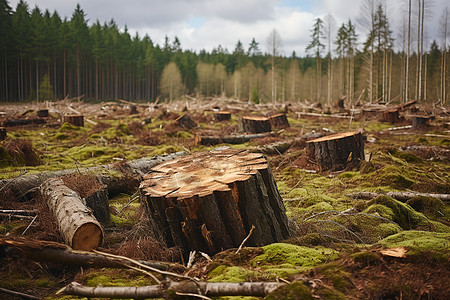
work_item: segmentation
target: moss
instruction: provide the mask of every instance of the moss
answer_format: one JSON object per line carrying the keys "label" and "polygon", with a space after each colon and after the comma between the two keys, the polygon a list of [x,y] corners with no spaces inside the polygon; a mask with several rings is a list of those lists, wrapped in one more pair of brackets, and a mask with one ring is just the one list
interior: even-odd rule
{"label": "moss", "polygon": [[243,282],[247,281],[249,277],[253,275],[252,271],[236,266],[229,266],[221,265],[216,268],[209,273],[209,280],[213,282]]}
{"label": "moss", "polygon": [[0,145],[0,168],[3,168],[8,166],[12,166],[14,162],[12,158],[9,154],[2,145],[1,147]]}
{"label": "moss", "polygon": [[420,253],[425,252],[437,252],[443,255],[448,259],[450,256],[450,232],[442,233],[423,231],[418,231],[413,230],[409,231],[404,231],[394,235],[387,237],[377,243],[387,248],[400,247],[404,247],[413,251],[407,253],[407,255],[411,255]]}
{"label": "moss", "polygon": [[128,228],[131,227],[136,224],[138,220],[134,220],[133,218],[129,217],[128,218],[126,214],[121,215],[123,216],[117,216],[112,214],[110,215],[111,223],[114,224],[116,226],[120,227],[124,227]]}
{"label": "moss", "polygon": [[424,213],[428,218],[434,219],[438,219],[442,217],[449,217],[445,215],[446,211],[445,204],[439,199],[433,197],[417,196],[408,200],[406,203],[416,210],[416,211]]}
{"label": "moss", "polygon": [[282,243],[276,243],[262,247],[264,248],[265,253],[256,257],[250,262],[254,266],[258,266],[270,264],[280,264],[293,266],[312,267],[325,262],[325,261],[336,258],[336,252],[332,249],[321,247],[311,248]]}
{"label": "moss", "polygon": [[55,139],[60,140],[65,140],[69,138],[69,135],[68,135],[64,133],[59,133],[55,135]]}
{"label": "moss", "polygon": [[450,139],[442,139],[439,143],[439,145],[444,146],[450,146]]}
{"label": "moss", "polygon": [[426,138],[422,137],[420,137],[416,139],[415,142],[421,144],[429,144],[429,142]]}
{"label": "moss", "polygon": [[374,172],[375,178],[371,178],[372,180],[371,184],[392,186],[391,187],[399,189],[408,188],[414,184],[415,182],[407,176],[405,171],[393,166],[388,166],[378,170]]}
{"label": "moss", "polygon": [[336,289],[342,292],[345,292],[348,287],[352,286],[351,275],[349,272],[345,271],[343,267],[334,262],[323,265],[324,266],[318,267],[318,272],[328,278]]}
{"label": "moss", "polygon": [[99,285],[106,287],[111,287],[116,286],[116,287],[139,286],[143,286],[150,285],[154,284],[153,280],[147,276],[143,276],[135,272],[129,271],[104,269],[97,271],[90,271],[81,278],[82,281],[85,282],[86,286],[95,287]]}
{"label": "moss", "polygon": [[129,135],[131,134],[129,128],[126,124],[119,124],[115,129],[117,137],[118,136]]}
{"label": "moss", "polygon": [[422,162],[422,160],[413,154],[409,152],[400,151],[394,148],[390,148],[389,150],[388,148],[388,153],[389,153],[395,157],[402,159],[409,163],[415,163]]}
{"label": "moss", "polygon": [[359,252],[351,255],[350,257],[357,263],[363,266],[364,267],[374,265],[380,262],[380,258],[378,254],[374,252],[366,251],[362,251],[364,252]]}
{"label": "moss", "polygon": [[376,169],[375,164],[373,162],[369,161],[361,161],[360,164],[360,174],[368,174],[374,172]]}
{"label": "moss", "polygon": [[178,131],[176,135],[177,138],[188,139],[193,138],[194,136],[193,134],[187,131]]}
{"label": "moss", "polygon": [[355,177],[358,173],[359,172],[345,172],[341,173],[338,177],[338,178],[343,179],[347,179]]}
{"label": "moss", "polygon": [[280,299],[287,300],[303,300],[314,299],[308,287],[300,281],[297,281],[290,284],[282,286],[269,294],[264,298],[267,300],[276,300]]}
{"label": "moss", "polygon": [[61,132],[66,131],[79,131],[80,129],[80,127],[73,125],[67,122],[66,122],[61,125],[61,127],[57,130]]}
{"label": "moss", "polygon": [[320,286],[315,293],[316,294],[317,294],[322,298],[320,299],[337,300],[344,300],[349,298],[344,295],[344,294],[334,289],[322,286]]}
{"label": "moss", "polygon": [[183,148],[178,146],[168,145],[162,145],[158,146],[153,150],[151,154],[152,156],[155,155],[157,156],[162,155],[169,154],[181,151],[183,151]]}

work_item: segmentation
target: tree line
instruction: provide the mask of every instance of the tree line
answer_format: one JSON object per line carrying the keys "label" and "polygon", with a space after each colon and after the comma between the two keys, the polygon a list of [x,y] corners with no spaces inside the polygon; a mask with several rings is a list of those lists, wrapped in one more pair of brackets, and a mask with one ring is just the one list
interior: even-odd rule
{"label": "tree line", "polygon": [[202,50],[198,52],[182,49],[180,40],[176,37],[171,41],[167,36],[162,46],[154,43],[149,36],[130,35],[126,26],[122,30],[113,19],[102,24],[98,20],[90,26],[82,8],[78,4],[70,18],[61,18],[57,11],[41,11],[37,6],[31,9],[25,1],[21,0],[13,10],[6,0],[0,0],[0,102],[12,101],[49,100],[80,96],[94,100],[125,99],[137,101],[174,100],[184,95],[203,96],[225,96],[257,102],[279,102],[304,100],[327,102],[346,96],[352,104],[357,101],[406,101],[412,99],[432,101],[444,104],[448,99],[448,50],[447,43],[448,13],[445,9],[439,21],[442,33],[428,45],[424,35],[424,25],[428,8],[426,0],[409,0],[409,6],[400,36],[395,39],[382,1],[374,0],[364,0],[361,9],[361,18],[355,21],[366,33],[365,39],[357,36],[355,22],[350,20],[338,26],[331,15],[316,19],[311,32],[311,41],[306,48],[308,55],[298,58],[294,51],[289,57],[281,55],[281,35],[275,29],[269,34],[264,48],[254,38],[248,46],[238,40],[232,52],[219,45],[211,51]]}

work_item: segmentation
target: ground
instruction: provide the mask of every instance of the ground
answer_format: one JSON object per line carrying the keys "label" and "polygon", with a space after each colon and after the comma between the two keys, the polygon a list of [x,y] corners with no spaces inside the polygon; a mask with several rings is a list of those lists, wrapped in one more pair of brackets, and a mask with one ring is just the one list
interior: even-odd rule
{"label": "ground", "polygon": [[[85,167],[181,151],[195,152],[227,146],[265,152],[264,146],[279,142],[288,143],[281,152],[267,153],[267,157],[286,207],[292,230],[290,239],[259,248],[247,247],[237,254],[232,249],[217,254],[209,261],[199,255],[186,274],[203,280],[229,282],[252,281],[283,281],[289,284],[267,296],[267,299],[344,299],[348,298],[393,299],[446,299],[450,293],[450,208],[448,202],[431,197],[417,196],[402,202],[382,194],[392,191],[409,191],[423,193],[449,194],[450,149],[449,118],[445,109],[416,104],[418,111],[435,115],[428,128],[414,131],[403,124],[394,125],[381,120],[382,112],[371,116],[363,115],[364,106],[352,112],[340,112],[339,116],[354,116],[350,118],[337,118],[337,111],[332,115],[312,116],[296,114],[314,110],[304,103],[257,106],[235,100],[205,99],[154,105],[138,104],[138,114],[130,115],[128,105],[121,102],[93,103],[61,101],[54,103],[0,105],[0,123],[12,118],[35,118],[37,109],[49,108],[50,115],[45,124],[6,127],[8,139],[0,142],[0,179],[13,178],[29,173],[63,169],[78,169],[82,174]],[[50,299],[78,299],[72,296],[54,295],[60,288],[73,281],[90,286],[140,286],[154,284],[151,278],[132,270],[94,269],[85,270],[52,263],[36,263],[21,257],[12,257],[0,251],[0,287]],[[169,261],[187,264],[178,250],[164,248],[152,237],[145,213],[136,199],[135,189],[110,198],[111,222],[105,225],[105,240],[101,250],[138,259]],[[307,137],[356,130],[363,131],[366,160],[339,171],[323,171],[305,152]],[[0,186],[0,209],[38,209],[37,219],[29,226],[31,220],[0,216],[0,236],[22,236],[42,240],[63,242],[51,213],[39,197],[21,202],[4,187]],[[197,145],[194,136],[203,134],[218,136],[239,134],[238,121],[241,116],[249,114],[261,115],[285,111],[291,127],[272,131],[272,135],[235,145]],[[62,122],[62,114],[73,113],[74,109],[85,116],[85,127],[78,127]],[[198,127],[191,129],[182,128],[174,119],[188,112]],[[218,108],[232,112],[231,121],[215,122],[213,110]],[[359,199],[358,192],[375,192],[382,195],[372,199]],[[392,248],[402,255],[393,255],[383,250]]]}

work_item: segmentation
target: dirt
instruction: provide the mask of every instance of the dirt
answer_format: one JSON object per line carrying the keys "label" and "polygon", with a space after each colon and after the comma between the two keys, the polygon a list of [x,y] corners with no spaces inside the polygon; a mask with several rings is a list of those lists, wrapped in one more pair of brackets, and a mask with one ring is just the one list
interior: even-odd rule
{"label": "dirt", "polygon": [[[393,225],[397,217],[393,209],[379,201],[366,212],[368,201],[350,198],[348,194],[363,191],[384,193],[393,190],[405,190],[448,193],[450,186],[448,182],[450,151],[448,129],[449,117],[438,110],[423,105],[416,108],[423,112],[438,112],[427,131],[413,132],[407,129],[388,131],[393,125],[379,122],[377,113],[371,117],[357,115],[354,120],[307,116],[298,119],[295,111],[306,111],[300,102],[289,105],[290,128],[274,132],[272,136],[256,139],[242,145],[219,145],[244,148],[256,151],[266,145],[324,133],[364,130],[366,161],[339,171],[322,173],[318,165],[305,151],[305,141],[297,140],[283,153],[266,155],[272,170],[292,224],[293,236],[284,242],[310,248],[327,247],[336,251],[337,257],[311,268],[283,263],[260,266],[251,262],[265,251],[258,247],[243,248],[238,255],[233,248],[217,254],[210,261],[197,252],[193,267],[184,274],[209,281],[214,270],[230,268],[229,274],[248,274],[248,280],[263,280],[274,272],[282,281],[303,283],[286,290],[285,295],[299,295],[300,291],[314,298],[415,299],[445,299],[450,293],[448,280],[450,276],[449,243],[444,251],[430,248],[418,255],[407,255],[405,259],[381,256],[379,240],[410,229]],[[151,107],[138,106],[139,115],[130,115],[121,103],[97,104],[77,102],[70,105],[95,123],[85,122],[85,128],[62,127],[61,116],[69,111],[65,102],[48,103],[50,114],[46,124],[7,127],[8,138],[0,143],[0,170],[4,179],[17,177],[24,171],[36,173],[49,169],[72,168],[75,160],[82,174],[67,176],[64,181],[85,196],[102,187],[91,175],[83,173],[83,166],[118,162],[122,160],[186,150],[193,152],[210,150],[215,147],[194,145],[194,135],[217,135],[243,134],[238,129],[239,118],[251,110],[246,102],[214,100],[209,101],[193,100],[189,103],[189,113],[198,126],[192,130],[183,129],[174,120],[185,112],[186,101],[158,105],[158,110]],[[155,239],[143,208],[138,201],[128,203],[136,190],[131,190],[110,199],[111,223],[104,224],[105,240],[101,250],[129,258],[187,263],[178,248],[167,248]],[[59,298],[53,293],[73,280],[85,283],[92,279],[101,279],[103,275],[121,278],[119,270],[86,270],[48,263],[35,263],[22,257],[10,256],[0,248],[0,287],[42,297]],[[19,202],[7,188],[0,186],[0,209],[35,209],[40,211],[31,225],[31,219],[0,218],[0,235],[22,236],[26,227],[25,238],[62,242],[55,220],[41,198]],[[450,233],[450,210],[448,202],[417,200],[410,201],[414,215],[423,212],[419,219],[427,221],[416,229],[445,234]],[[31,117],[42,104],[0,106],[8,119],[27,111]],[[231,121],[215,122],[212,112],[214,106],[233,112]],[[280,110],[275,104],[259,105],[254,113],[261,115]],[[133,271],[127,275],[127,280],[133,280],[138,274]]]}

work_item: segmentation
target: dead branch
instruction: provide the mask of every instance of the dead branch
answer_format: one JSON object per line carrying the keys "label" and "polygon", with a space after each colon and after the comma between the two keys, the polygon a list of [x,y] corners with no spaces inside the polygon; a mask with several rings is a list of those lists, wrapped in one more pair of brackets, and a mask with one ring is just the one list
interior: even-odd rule
{"label": "dead branch", "polygon": [[235,254],[238,254],[239,252],[240,251],[247,241],[251,236],[255,228],[255,227],[253,224],[249,232],[249,233],[246,237],[242,242],[239,247],[236,251]]}
{"label": "dead branch", "polygon": [[39,297],[35,297],[35,296],[23,293],[14,291],[8,289],[2,288],[0,286],[0,293],[3,293],[11,295],[21,297],[19,298],[30,299],[42,299]]}
{"label": "dead branch", "polygon": [[285,283],[275,282],[239,282],[241,283],[204,282],[181,281],[180,282],[169,281],[161,285],[137,287],[86,287],[74,282],[65,287],[62,291],[65,294],[91,298],[111,298],[115,299],[124,298],[142,299],[149,298],[161,298],[167,296],[169,293],[198,294],[209,297],[228,296],[246,296],[263,297],[280,287],[285,285]]}
{"label": "dead branch", "polygon": [[430,193],[408,192],[396,192],[392,191],[385,194],[370,192],[360,192],[346,195],[348,196],[348,197],[356,199],[361,199],[368,200],[384,195],[388,196],[400,201],[404,202],[414,197],[419,196],[431,197],[439,199],[443,201],[449,201],[450,199],[450,194],[434,194]]}

